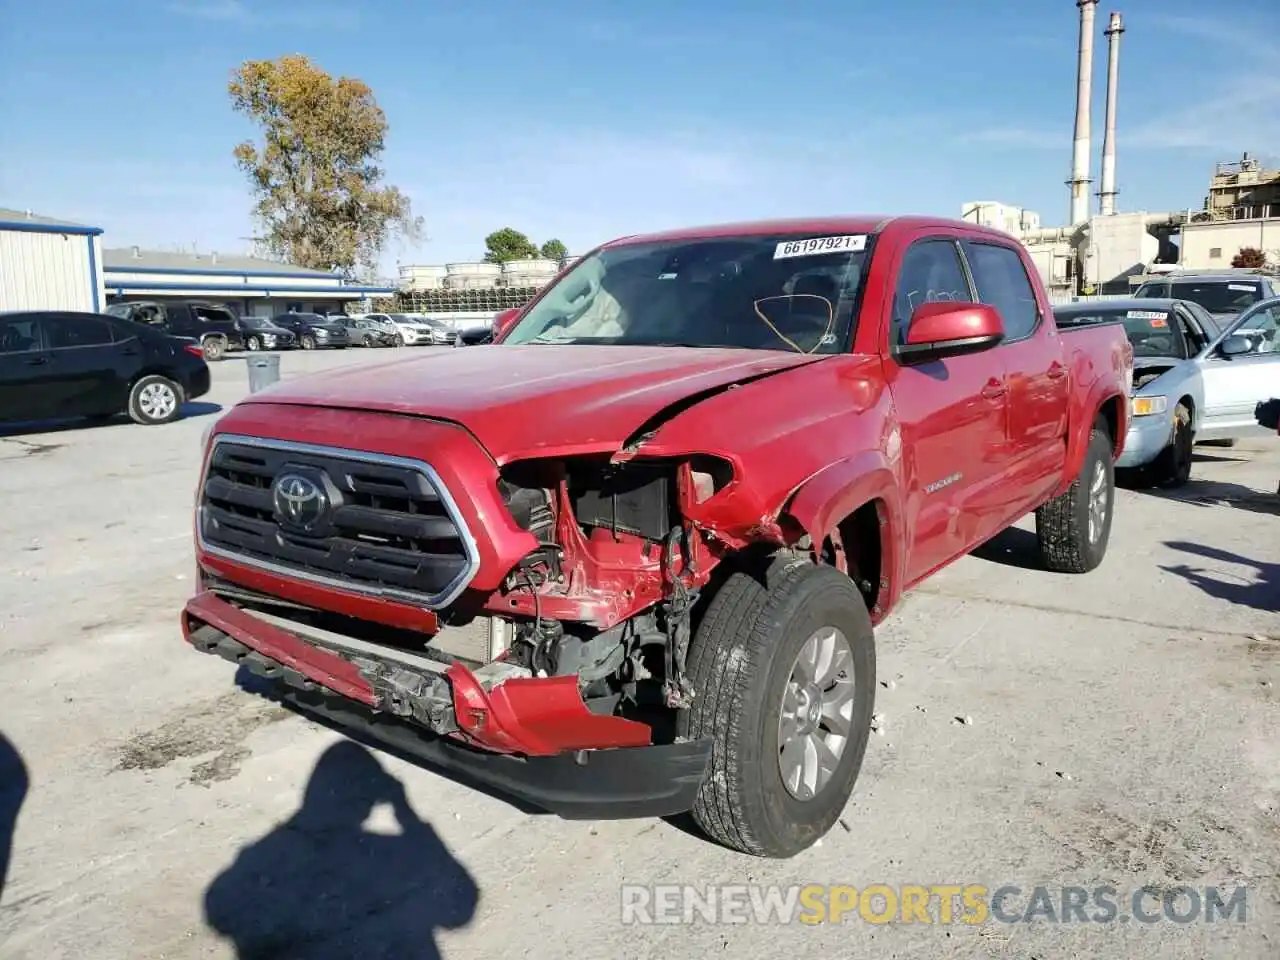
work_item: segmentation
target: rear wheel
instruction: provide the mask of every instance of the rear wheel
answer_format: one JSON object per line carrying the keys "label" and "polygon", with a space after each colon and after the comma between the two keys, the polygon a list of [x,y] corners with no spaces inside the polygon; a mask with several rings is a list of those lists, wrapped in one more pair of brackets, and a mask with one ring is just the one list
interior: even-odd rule
{"label": "rear wheel", "polygon": [[875,657],[873,630],[864,599],[846,574],[796,556],[775,561],[764,576],[733,572],[710,603],[690,650],[687,671],[696,696],[690,708],[680,711],[677,730],[683,737],[712,740],[711,768],[694,804],[693,817],[704,832],[725,846],[760,857],[788,858],[808,848],[832,827],[848,801],[865,755],[874,705]]}
{"label": "rear wheel", "polygon": [[1189,481],[1192,469],[1194,446],[1191,411],[1185,404],[1179,404],[1175,409],[1170,441],[1148,468],[1151,479],[1155,484],[1167,488],[1175,488],[1183,486]]}
{"label": "rear wheel", "polygon": [[203,350],[206,361],[213,362],[222,360],[227,350],[227,343],[226,338],[219,335],[207,336],[202,343]]}
{"label": "rear wheel", "polygon": [[135,422],[145,425],[157,425],[171,422],[179,418],[182,401],[182,389],[173,381],[158,375],[149,375],[139,379],[133,386],[130,392],[128,406],[129,415]]}
{"label": "rear wheel", "polygon": [[1066,492],[1036,510],[1036,528],[1042,559],[1048,569],[1055,572],[1084,573],[1095,569],[1104,558],[1109,540],[1115,491],[1115,480],[1112,442],[1106,431],[1096,427],[1092,430],[1081,472]]}

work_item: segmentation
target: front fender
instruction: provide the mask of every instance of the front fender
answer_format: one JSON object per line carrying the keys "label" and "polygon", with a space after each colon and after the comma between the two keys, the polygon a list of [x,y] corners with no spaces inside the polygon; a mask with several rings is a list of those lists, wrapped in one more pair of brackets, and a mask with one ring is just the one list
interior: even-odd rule
{"label": "front fender", "polygon": [[835,462],[807,479],[790,497],[783,513],[794,521],[810,536],[815,548],[820,550],[822,544],[840,522],[864,504],[875,501],[880,503],[881,570],[884,581],[880,584],[881,596],[887,601],[880,604],[886,611],[891,606],[902,580],[901,564],[905,552],[898,547],[904,530],[902,501],[897,475],[883,452],[873,449]]}

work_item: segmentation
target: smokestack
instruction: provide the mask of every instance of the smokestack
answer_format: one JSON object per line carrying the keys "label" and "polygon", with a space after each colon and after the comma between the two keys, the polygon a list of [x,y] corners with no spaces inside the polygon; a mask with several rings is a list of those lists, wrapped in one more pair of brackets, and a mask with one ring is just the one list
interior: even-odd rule
{"label": "smokestack", "polygon": [[1124,30],[1121,14],[1113,11],[1110,15],[1109,25],[1105,33],[1108,39],[1108,68],[1105,125],[1102,159],[1100,196],[1100,213],[1105,216],[1115,214],[1115,198],[1117,194],[1115,175],[1115,151],[1118,81],[1118,65],[1120,37]]}
{"label": "smokestack", "polygon": [[1077,95],[1073,150],[1072,174],[1069,183],[1071,190],[1070,225],[1075,225],[1088,219],[1090,206],[1088,188],[1091,145],[1091,85],[1093,66],[1094,22],[1098,0],[1076,0],[1080,12],[1079,29]]}

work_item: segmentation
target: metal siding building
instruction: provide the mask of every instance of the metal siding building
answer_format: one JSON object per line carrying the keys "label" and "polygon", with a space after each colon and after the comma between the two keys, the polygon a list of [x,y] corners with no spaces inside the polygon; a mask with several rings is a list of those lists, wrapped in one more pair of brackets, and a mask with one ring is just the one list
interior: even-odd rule
{"label": "metal siding building", "polygon": [[362,301],[374,296],[390,296],[396,288],[348,283],[341,275],[252,257],[148,251],[136,247],[104,251],[106,294],[114,300],[170,300],[192,298],[221,302],[239,314],[267,317],[290,310],[325,312],[342,310],[345,304]]}
{"label": "metal siding building", "polygon": [[64,310],[98,312],[106,304],[101,264],[100,228],[0,208],[0,310]]}

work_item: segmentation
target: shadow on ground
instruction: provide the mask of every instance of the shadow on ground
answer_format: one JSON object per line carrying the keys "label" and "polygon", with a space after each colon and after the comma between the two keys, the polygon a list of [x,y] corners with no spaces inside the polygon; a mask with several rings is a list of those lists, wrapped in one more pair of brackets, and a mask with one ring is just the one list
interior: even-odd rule
{"label": "shadow on ground", "polygon": [[1280,516],[1280,491],[1259,491],[1240,484],[1200,479],[1194,477],[1184,486],[1173,490],[1149,489],[1139,491],[1161,499],[1205,507],[1216,506],[1232,508],[1265,515]]}
{"label": "shadow on ground", "polygon": [[970,555],[976,558],[1006,566],[1022,569],[1045,571],[1045,563],[1039,546],[1038,535],[1034,532],[1011,526],[971,551]]}
{"label": "shadow on ground", "polygon": [[29,787],[29,775],[19,752],[5,734],[0,734],[0,903],[2,903],[18,815]]}
{"label": "shadow on ground", "polygon": [[[135,425],[125,413],[107,417],[85,418],[72,418],[38,421],[14,421],[0,425],[0,438],[11,437],[15,438],[33,434],[48,434],[61,433],[73,430],[88,430],[121,425]],[[190,419],[217,414],[224,408],[218,403],[202,401],[189,401],[183,405],[181,419]]]}
{"label": "shadow on ground", "polygon": [[[400,781],[386,772],[371,751],[350,740],[331,745],[316,764],[298,812],[257,842],[241,849],[234,862],[209,885],[204,903],[207,924],[235,945],[238,960],[348,960],[355,957],[439,959],[436,931],[464,927],[475,917],[480,889],[465,867],[453,857],[433,828],[412,810]],[[374,809],[386,805],[393,812],[399,833],[372,832],[365,824]]]}
{"label": "shadow on ground", "polygon": [[1189,542],[1171,541],[1164,544],[1169,548],[1221,564],[1224,563],[1254,568],[1257,577],[1251,584],[1231,575],[1186,564],[1160,567],[1165,571],[1179,575],[1209,595],[1239,605],[1267,612],[1280,612],[1280,565],[1249,559],[1228,551]]}

